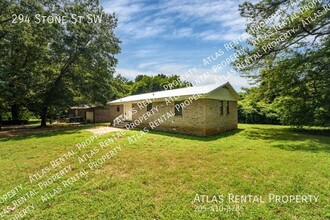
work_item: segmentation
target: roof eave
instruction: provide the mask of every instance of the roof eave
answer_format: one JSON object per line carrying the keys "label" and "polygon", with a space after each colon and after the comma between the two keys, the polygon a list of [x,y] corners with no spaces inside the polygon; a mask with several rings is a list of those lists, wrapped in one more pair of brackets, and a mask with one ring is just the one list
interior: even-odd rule
{"label": "roof eave", "polygon": [[[206,97],[206,94],[195,94],[193,95],[188,95],[180,96],[176,98],[172,101],[179,101],[186,100],[186,99],[195,95],[196,96],[198,96],[198,99],[202,99]],[[146,101],[146,99],[139,99],[141,100],[124,101],[117,102],[111,101],[113,102],[109,102],[106,104],[113,105],[121,105],[127,103],[136,103],[144,101]],[[170,97],[163,97],[165,98],[161,98],[153,99],[152,102],[162,102],[169,98],[172,98]]]}

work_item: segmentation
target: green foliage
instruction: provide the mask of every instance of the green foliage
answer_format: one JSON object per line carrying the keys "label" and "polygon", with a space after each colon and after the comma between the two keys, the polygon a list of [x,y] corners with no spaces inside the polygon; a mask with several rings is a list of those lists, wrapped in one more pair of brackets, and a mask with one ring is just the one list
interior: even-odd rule
{"label": "green foliage", "polygon": [[34,70],[38,68],[38,62],[43,55],[44,52],[47,45],[47,38],[51,34],[44,24],[27,23],[17,24],[12,24],[13,14],[20,14],[31,15],[37,13],[43,14],[44,12],[41,6],[41,3],[37,1],[16,1],[6,0],[2,6],[1,4],[0,29],[0,87],[1,92],[0,96],[3,100],[4,108],[8,111],[14,111],[12,115],[13,118],[20,117],[19,113],[21,106],[26,106],[32,99],[34,86],[34,82],[38,80],[38,73]]}
{"label": "green foliage", "polygon": [[273,105],[265,103],[263,100],[261,100],[260,96],[257,91],[257,88],[253,87],[255,88],[243,88],[243,92],[239,92],[240,98],[238,102],[238,117],[239,123],[263,124],[278,124],[280,123],[278,115],[276,109]]}
{"label": "green foliage", "polygon": [[[1,85],[3,89],[2,98],[7,101],[6,105],[10,106],[14,104],[20,106],[26,106],[32,111],[42,117],[42,124],[45,125],[45,121],[49,108],[53,111],[59,111],[78,100],[82,100],[86,103],[99,104],[105,104],[112,95],[109,89],[117,60],[114,56],[120,51],[119,41],[115,36],[113,31],[117,24],[115,16],[105,12],[98,1],[87,0],[41,1],[13,1],[7,0],[7,12],[4,16],[10,19],[10,24],[2,25],[1,29],[4,34],[0,41],[1,54],[0,67],[0,74]],[[65,15],[69,17],[74,14],[84,17],[83,22],[49,23],[24,22],[11,25],[11,15],[14,11],[32,17],[36,14],[47,15]],[[85,20],[89,14],[102,16],[102,22],[89,23]]]}
{"label": "green foliage", "polygon": [[[240,6],[241,15],[249,19],[246,31],[252,36],[246,48],[247,53],[241,56],[235,64],[240,64],[253,56],[258,57],[244,67],[240,66],[241,75],[253,78],[258,86],[256,92],[260,97],[260,101],[271,104],[276,111],[282,123],[294,125],[300,127],[306,125],[313,125],[330,126],[330,76],[329,72],[330,62],[330,10],[327,10],[329,1],[288,1],[263,0],[256,4],[246,3]],[[270,19],[270,22],[260,24],[273,16],[274,19]]]}
{"label": "green foliage", "polygon": [[111,100],[113,100],[121,98],[127,96],[131,94],[131,90],[132,86],[134,83],[119,74],[112,79],[111,87],[110,88],[112,92],[113,96],[112,94]]}
{"label": "green foliage", "polygon": [[185,81],[181,81],[179,76],[175,75],[167,76],[163,74],[159,74],[155,76],[140,75],[136,76],[135,81],[135,82],[132,87],[131,94],[139,94],[151,92],[160,91],[165,90],[164,86],[170,84],[174,85],[170,88],[173,89],[186,87],[191,85],[190,83]]}
{"label": "green foliage", "polygon": [[[127,96],[152,92],[165,90],[164,86],[171,84],[172,85],[169,89],[173,89],[186,87],[191,85],[188,81],[180,81],[180,77],[177,75],[173,75],[167,76],[163,74],[159,74],[155,76],[139,75],[136,76],[134,82],[128,79],[119,74],[111,79],[111,83],[110,90],[112,95],[110,99],[113,100]],[[80,102],[83,103],[85,102]]]}

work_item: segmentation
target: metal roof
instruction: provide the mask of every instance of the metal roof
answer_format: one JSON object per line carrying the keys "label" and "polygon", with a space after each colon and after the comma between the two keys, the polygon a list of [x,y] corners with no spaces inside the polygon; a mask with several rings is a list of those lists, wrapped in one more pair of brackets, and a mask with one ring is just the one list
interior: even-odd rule
{"label": "metal roof", "polygon": [[204,95],[209,93],[221,87],[223,87],[227,85],[236,93],[235,91],[229,83],[228,81],[227,83],[219,85],[219,84],[206,85],[204,86],[189,87],[177,89],[169,90],[154,92],[130,96],[108,102],[108,104],[114,104],[119,103],[130,102],[154,99],[160,99],[169,97],[173,97],[188,96],[200,94],[200,95]]}

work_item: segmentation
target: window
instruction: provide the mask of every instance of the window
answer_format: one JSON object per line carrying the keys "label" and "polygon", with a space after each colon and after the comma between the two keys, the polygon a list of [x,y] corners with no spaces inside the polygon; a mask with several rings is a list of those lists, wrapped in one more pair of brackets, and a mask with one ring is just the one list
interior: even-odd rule
{"label": "window", "polygon": [[147,111],[151,111],[152,107],[152,103],[149,103],[147,106]]}
{"label": "window", "polygon": [[120,106],[117,106],[117,112],[121,111],[120,110]]}
{"label": "window", "polygon": [[220,113],[220,115],[223,115],[224,113],[224,102],[223,101],[219,101]]}
{"label": "window", "polygon": [[182,116],[182,104],[180,104],[184,102],[181,101],[179,102],[175,102],[175,107],[174,105],[175,109],[175,116]]}
{"label": "window", "polygon": [[230,113],[230,108],[229,103],[231,102],[227,101],[227,107],[226,105],[227,111],[227,115],[231,114]]}

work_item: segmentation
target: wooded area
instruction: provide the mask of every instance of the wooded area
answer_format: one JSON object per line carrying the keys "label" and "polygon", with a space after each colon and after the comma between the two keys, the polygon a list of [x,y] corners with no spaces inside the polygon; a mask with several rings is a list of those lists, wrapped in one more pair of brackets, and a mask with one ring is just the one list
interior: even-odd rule
{"label": "wooded area", "polygon": [[[245,31],[252,36],[245,49],[248,53],[240,56],[235,65],[246,63],[244,67],[240,69],[241,74],[253,80],[256,88],[247,89],[240,104],[240,114],[247,123],[256,123],[261,121],[268,123],[275,121],[299,127],[309,125],[330,126],[330,20],[330,0],[311,1],[307,0],[295,1],[283,0],[273,1],[263,0],[256,4],[246,2],[240,6],[241,15],[249,20]],[[252,62],[245,62],[252,57],[258,57]]]}

